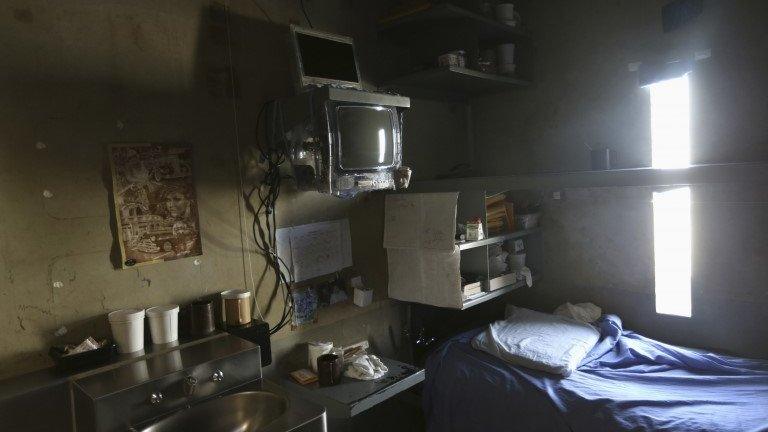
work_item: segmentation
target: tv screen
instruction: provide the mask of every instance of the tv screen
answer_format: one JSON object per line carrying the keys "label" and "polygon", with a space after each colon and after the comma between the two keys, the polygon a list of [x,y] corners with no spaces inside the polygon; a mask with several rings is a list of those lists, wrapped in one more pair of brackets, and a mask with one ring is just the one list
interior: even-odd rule
{"label": "tv screen", "polygon": [[389,110],[376,107],[352,106],[337,107],[337,119],[340,159],[340,168],[347,170],[360,170],[392,166],[394,162],[394,156],[393,118]]}
{"label": "tv screen", "polygon": [[296,31],[296,38],[304,76],[326,80],[343,81],[357,83],[359,81],[353,46],[351,42],[345,42]]}

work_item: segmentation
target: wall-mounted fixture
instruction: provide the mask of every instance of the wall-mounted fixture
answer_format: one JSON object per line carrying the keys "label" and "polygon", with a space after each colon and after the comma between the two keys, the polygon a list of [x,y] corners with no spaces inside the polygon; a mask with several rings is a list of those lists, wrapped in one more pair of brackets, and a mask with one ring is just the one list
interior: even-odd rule
{"label": "wall-mounted fixture", "polygon": [[397,95],[363,91],[352,38],[291,26],[291,39],[295,54],[298,95],[279,100],[268,106],[268,135],[272,148],[289,161],[299,188],[327,193],[342,197],[352,197],[360,192],[407,187],[411,169],[402,166],[402,131],[404,111],[410,107],[410,98]]}

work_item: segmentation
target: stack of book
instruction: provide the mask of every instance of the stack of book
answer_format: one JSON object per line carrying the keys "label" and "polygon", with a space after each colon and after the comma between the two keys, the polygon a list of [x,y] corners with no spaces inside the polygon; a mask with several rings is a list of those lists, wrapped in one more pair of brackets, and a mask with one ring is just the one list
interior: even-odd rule
{"label": "stack of book", "polygon": [[489,235],[496,235],[502,233],[515,231],[513,203],[507,201],[505,194],[498,194],[486,198],[486,218]]}

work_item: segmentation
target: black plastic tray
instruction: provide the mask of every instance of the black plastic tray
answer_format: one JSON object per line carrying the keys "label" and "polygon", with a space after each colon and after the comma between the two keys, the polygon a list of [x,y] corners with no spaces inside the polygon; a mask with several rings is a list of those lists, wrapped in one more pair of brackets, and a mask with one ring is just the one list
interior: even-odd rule
{"label": "black plastic tray", "polygon": [[57,368],[63,371],[81,370],[93,367],[106,363],[117,354],[117,345],[109,341],[101,348],[81,353],[69,355],[64,355],[64,351],[62,347],[54,346],[49,349],[49,354],[56,364]]}

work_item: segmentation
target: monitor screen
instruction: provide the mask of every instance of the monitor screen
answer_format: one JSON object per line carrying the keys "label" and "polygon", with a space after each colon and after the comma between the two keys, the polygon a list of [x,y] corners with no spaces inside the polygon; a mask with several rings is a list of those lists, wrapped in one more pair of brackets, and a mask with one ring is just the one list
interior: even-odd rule
{"label": "monitor screen", "polygon": [[394,132],[393,118],[389,110],[377,107],[363,106],[342,106],[337,108],[337,119],[340,159],[340,168],[347,170],[360,170],[392,166],[394,162]]}
{"label": "monitor screen", "polygon": [[353,45],[351,39],[347,41],[296,31],[295,35],[301,64],[302,64],[304,77],[333,81],[340,81],[358,83],[359,78]]}

